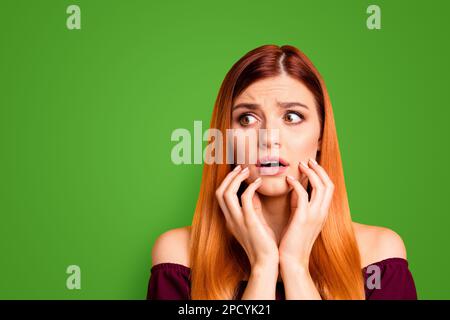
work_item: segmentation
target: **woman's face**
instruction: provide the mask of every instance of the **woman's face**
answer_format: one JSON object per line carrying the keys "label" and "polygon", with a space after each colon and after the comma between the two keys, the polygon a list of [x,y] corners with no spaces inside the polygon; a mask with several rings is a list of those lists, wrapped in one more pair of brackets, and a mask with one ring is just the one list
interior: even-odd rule
{"label": "woman's face", "polygon": [[[307,180],[301,175],[298,166],[300,161],[307,162],[309,158],[315,158],[320,145],[320,122],[314,97],[307,87],[299,81],[287,75],[282,75],[257,81],[245,89],[234,101],[232,113],[231,128],[240,130],[233,130],[234,136],[235,159],[244,159],[237,163],[249,168],[249,177],[245,182],[250,183],[259,177],[263,178],[262,183],[258,190],[260,194],[271,196],[283,195],[290,191],[290,187],[286,181],[286,176],[290,175],[301,180],[305,187]],[[243,137],[250,139],[245,143]]]}

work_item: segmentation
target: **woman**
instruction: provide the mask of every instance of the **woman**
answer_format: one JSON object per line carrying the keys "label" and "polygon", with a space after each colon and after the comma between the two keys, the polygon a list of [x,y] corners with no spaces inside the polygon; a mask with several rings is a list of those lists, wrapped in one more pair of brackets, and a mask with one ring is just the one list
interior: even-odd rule
{"label": "woman", "polygon": [[[156,240],[152,252],[152,267],[147,298],[152,299],[417,299],[415,286],[406,258],[406,252],[402,239],[394,232],[386,228],[358,224],[351,220],[332,108],[323,79],[311,62],[300,50],[291,46],[266,45],[252,50],[235,63],[224,79],[213,110],[211,128],[218,128],[223,134],[228,129],[236,129],[232,142],[241,141],[233,156],[234,164],[228,164],[224,161],[204,165],[201,187],[192,225],[167,231]],[[242,144],[241,137],[265,129],[265,135],[257,135],[257,145]],[[238,164],[235,159],[243,155],[244,161]],[[257,162],[248,160],[256,154]]]}

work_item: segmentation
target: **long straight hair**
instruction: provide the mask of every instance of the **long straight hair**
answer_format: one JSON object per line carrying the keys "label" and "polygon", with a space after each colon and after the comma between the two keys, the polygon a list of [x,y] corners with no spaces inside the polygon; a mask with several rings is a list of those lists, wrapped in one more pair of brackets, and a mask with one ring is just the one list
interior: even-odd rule
{"label": "long straight hair", "polygon": [[[364,299],[363,276],[360,263],[360,255],[356,241],[351,219],[332,107],[325,84],[320,74],[303,52],[292,46],[264,45],[249,52],[234,64],[227,74],[221,86],[214,106],[210,127],[220,130],[224,137],[231,124],[231,112],[234,99],[250,85],[256,81],[285,73],[304,84],[314,96],[321,125],[321,147],[316,160],[324,168],[335,185],[335,189],[327,219],[312,249],[309,266],[311,276],[320,294],[323,299]],[[225,300],[236,299],[240,281],[250,275],[251,267],[244,250],[226,227],[226,221],[215,196],[215,192],[225,177],[233,167],[224,160],[220,163],[204,164],[200,189],[191,227],[190,258],[191,278],[190,299],[220,299]],[[227,147],[224,141],[222,151]]]}

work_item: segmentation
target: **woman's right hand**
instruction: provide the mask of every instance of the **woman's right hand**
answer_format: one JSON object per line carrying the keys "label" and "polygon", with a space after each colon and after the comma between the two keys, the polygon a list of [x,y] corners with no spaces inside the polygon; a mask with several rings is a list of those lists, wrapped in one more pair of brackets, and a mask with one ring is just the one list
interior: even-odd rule
{"label": "woman's right hand", "polygon": [[278,248],[276,241],[276,237],[272,229],[268,226],[262,213],[260,200],[256,190],[261,186],[261,177],[248,185],[241,197],[242,207],[240,206],[237,192],[241,184],[249,175],[249,168],[242,169],[239,164],[235,169],[228,174],[216,191],[216,197],[221,208],[225,216],[227,228],[239,242],[245,251],[252,267],[259,266],[278,266],[279,259]]}

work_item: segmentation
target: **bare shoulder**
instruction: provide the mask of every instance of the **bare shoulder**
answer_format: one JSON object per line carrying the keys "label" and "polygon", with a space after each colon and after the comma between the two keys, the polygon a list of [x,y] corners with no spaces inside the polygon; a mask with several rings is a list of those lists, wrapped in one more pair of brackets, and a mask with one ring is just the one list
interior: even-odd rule
{"label": "bare shoulder", "polygon": [[166,231],[160,235],[156,239],[152,249],[152,266],[161,263],[168,263],[166,262],[181,264],[185,266],[189,267],[189,254],[190,232],[191,226],[186,226],[184,227],[176,228]]}
{"label": "bare shoulder", "polygon": [[402,238],[394,231],[385,227],[374,226],[362,224],[353,221],[353,226],[361,257],[361,263],[362,267],[390,258],[400,258],[407,259],[406,249]]}

